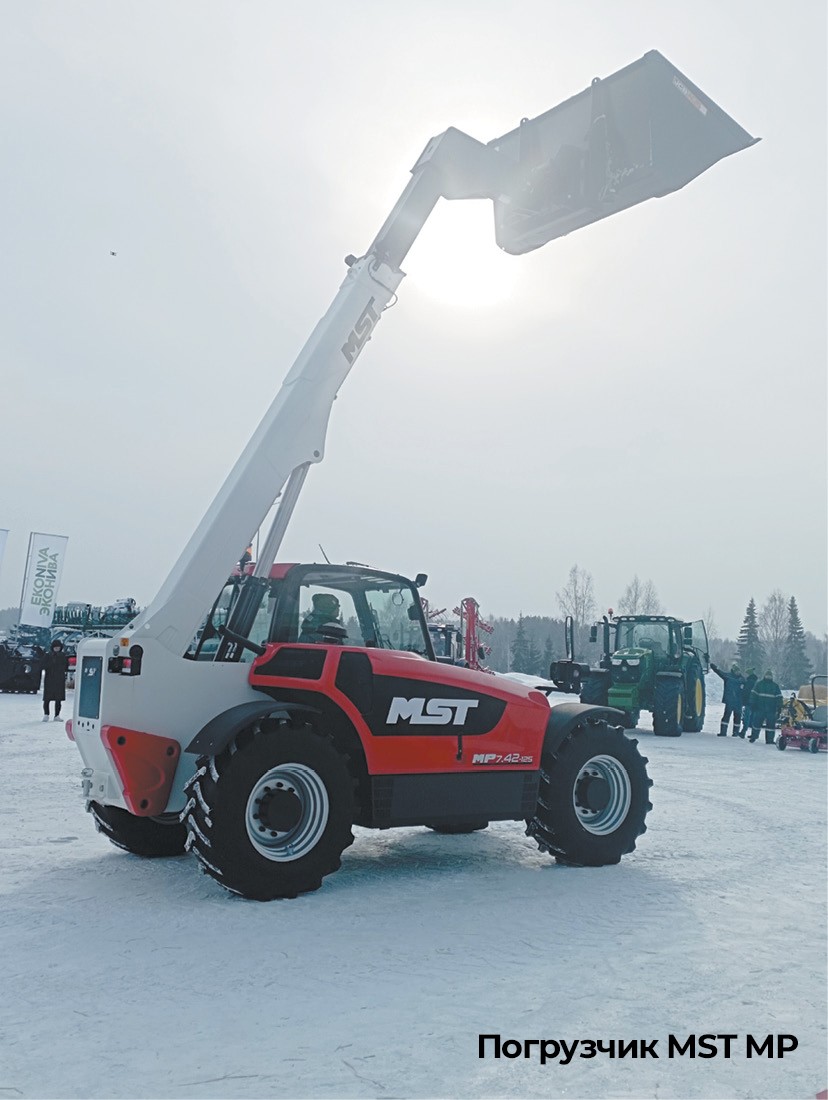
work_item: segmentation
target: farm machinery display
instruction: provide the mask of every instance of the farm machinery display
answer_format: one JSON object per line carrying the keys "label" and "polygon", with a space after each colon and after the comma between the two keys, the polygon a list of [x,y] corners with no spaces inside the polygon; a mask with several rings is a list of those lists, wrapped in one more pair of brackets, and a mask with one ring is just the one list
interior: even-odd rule
{"label": "farm machinery display", "polygon": [[828,675],[812,675],[809,686],[810,699],[803,698],[804,688],[799,693],[799,701],[803,706],[806,713],[806,717],[783,716],[782,727],[776,739],[777,749],[784,750],[790,746],[814,753],[828,750],[828,707],[826,697],[826,686],[828,686]]}
{"label": "farm machinery display", "polygon": [[465,597],[453,611],[456,621],[445,620],[445,609],[437,610],[430,609],[427,600],[422,600],[436,660],[461,665],[480,671],[488,671],[484,663],[491,649],[483,639],[483,635],[493,633],[493,627],[481,617],[479,603],[472,597]]}
{"label": "farm machinery display", "polygon": [[[492,820],[522,820],[541,849],[563,863],[592,866],[617,863],[645,829],[650,785],[643,756],[620,727],[621,714],[605,704],[566,703],[551,709],[543,692],[434,658],[415,580],[356,566],[273,565],[310,467],[323,459],[328,421],[336,394],[394,298],[404,275],[400,266],[438,199],[492,199],[497,244],[515,255],[646,199],[675,191],[721,159],[755,140],[655,51],[565,103],[486,145],[452,128],[428,142],[402,195],[364,255],[346,258],[347,277],[286,377],[277,396],[154,600],[112,639],[86,639],[80,645],[78,683],[69,733],[81,753],[83,793],[100,829],[118,846],[147,857],[193,850],[205,871],[229,890],[254,898],[292,897],[315,888],[336,868],[357,824],[378,828],[418,824],[469,832]],[[235,561],[279,501],[251,572],[227,584]]]}
{"label": "farm machinery display", "polygon": [[13,637],[0,642],[0,693],[21,693],[36,694],[40,688],[45,650],[44,646],[40,643],[43,639],[38,636],[28,635],[25,629],[18,628]]}
{"label": "farm machinery display", "polygon": [[636,727],[642,710],[652,711],[654,734],[665,736],[678,736],[684,731],[698,732],[703,728],[706,703],[704,674],[709,670],[709,645],[703,621],[687,622],[669,616],[653,615],[622,615],[604,619],[590,628],[590,642],[596,642],[600,630],[603,651],[597,668],[577,663],[572,654],[571,627],[568,623],[567,660],[552,663],[549,676],[560,690],[578,693],[582,703],[608,705],[622,712],[626,728]]}

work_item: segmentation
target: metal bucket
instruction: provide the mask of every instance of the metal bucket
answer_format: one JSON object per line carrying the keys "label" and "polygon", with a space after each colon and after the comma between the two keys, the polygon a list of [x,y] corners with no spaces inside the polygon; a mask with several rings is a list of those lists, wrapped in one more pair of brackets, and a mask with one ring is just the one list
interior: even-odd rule
{"label": "metal bucket", "polygon": [[504,197],[494,200],[496,243],[508,253],[520,254],[640,202],[676,191],[721,159],[758,142],[658,52],[654,51],[605,79],[595,79],[586,90],[488,144],[514,163]]}

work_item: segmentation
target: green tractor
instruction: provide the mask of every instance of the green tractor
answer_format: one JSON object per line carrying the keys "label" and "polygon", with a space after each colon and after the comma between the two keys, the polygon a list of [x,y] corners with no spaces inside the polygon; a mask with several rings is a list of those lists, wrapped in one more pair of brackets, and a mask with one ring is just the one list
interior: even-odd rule
{"label": "green tractor", "polygon": [[698,732],[703,728],[706,700],[704,674],[709,670],[709,648],[706,629],[702,620],[690,623],[669,616],[651,615],[620,615],[593,625],[590,631],[590,642],[597,642],[599,628],[603,634],[603,653],[597,668],[575,664],[568,641],[568,660],[552,663],[551,677],[562,691],[579,691],[581,702],[610,706],[622,711],[626,728],[635,728],[642,710],[652,711],[654,734],[664,736],[680,736],[683,731]]}

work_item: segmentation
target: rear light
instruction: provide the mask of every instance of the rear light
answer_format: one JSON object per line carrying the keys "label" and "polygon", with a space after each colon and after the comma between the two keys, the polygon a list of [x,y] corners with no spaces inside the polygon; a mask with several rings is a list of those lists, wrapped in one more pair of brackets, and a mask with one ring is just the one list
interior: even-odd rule
{"label": "rear light", "polygon": [[122,675],[133,676],[141,675],[141,670],[143,654],[143,648],[139,645],[133,645],[129,651],[129,656],[117,655],[109,658],[107,665],[108,672]]}
{"label": "rear light", "polygon": [[76,656],[70,656],[68,660],[68,667],[71,669],[75,669],[77,660]]}
{"label": "rear light", "polygon": [[73,733],[73,719],[68,719],[65,724],[65,728],[67,736],[71,741],[75,741]]}

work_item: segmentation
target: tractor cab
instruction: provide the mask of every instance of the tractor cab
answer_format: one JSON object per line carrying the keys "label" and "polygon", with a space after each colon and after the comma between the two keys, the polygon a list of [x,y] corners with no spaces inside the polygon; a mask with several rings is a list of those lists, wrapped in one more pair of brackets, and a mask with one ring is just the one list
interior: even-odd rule
{"label": "tractor cab", "polygon": [[252,564],[230,577],[191,642],[185,657],[201,661],[251,661],[269,642],[333,645],[405,651],[434,660],[434,653],[417,589],[428,579],[422,573],[414,580],[361,566],[274,564],[268,578],[255,577]]}

